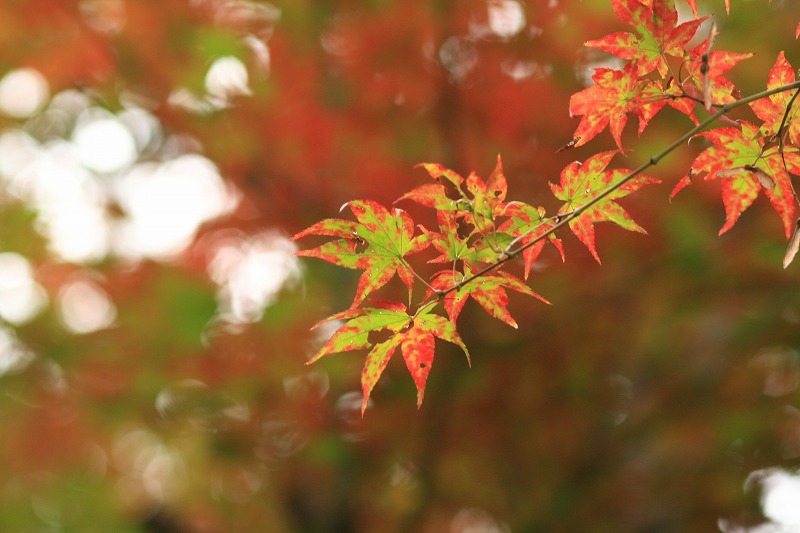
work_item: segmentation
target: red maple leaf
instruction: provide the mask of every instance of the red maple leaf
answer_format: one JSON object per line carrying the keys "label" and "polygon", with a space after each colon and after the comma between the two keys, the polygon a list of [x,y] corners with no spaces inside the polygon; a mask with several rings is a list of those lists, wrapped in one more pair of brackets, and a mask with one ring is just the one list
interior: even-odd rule
{"label": "red maple leaf", "polygon": [[[765,122],[761,127],[761,133],[766,136],[771,136],[777,134],[793,96],[790,91],[783,91],[761,99],[750,104],[755,114]],[[795,82],[795,73],[790,63],[785,59],[784,52],[781,51],[769,74],[767,89],[771,89]],[[798,120],[798,106],[796,101],[786,117],[784,126],[788,134],[789,141],[796,146],[800,147],[800,120]]]}
{"label": "red maple leaf", "polygon": [[594,85],[572,95],[570,99],[570,116],[583,116],[574,134],[575,141],[570,146],[578,147],[585,144],[608,127],[618,147],[622,150],[621,135],[627,121],[627,113],[633,113],[639,117],[639,132],[641,132],[655,113],[661,108],[668,99],[662,92],[652,90],[653,81],[638,79],[635,64],[628,64],[622,71],[605,68],[596,68],[592,77]]}
{"label": "red maple leaf", "polygon": [[731,127],[719,128],[697,135],[707,138],[713,145],[702,152],[691,165],[690,173],[681,180],[681,187],[688,183],[690,176],[706,172],[705,180],[721,179],[722,187],[722,197],[727,219],[719,233],[727,232],[736,222],[740,216],[755,200],[762,189],[781,218],[787,238],[791,235],[794,225],[795,205],[790,178],[784,166],[784,160],[791,173],[800,172],[800,156],[796,148],[784,149],[783,158],[776,147],[764,149],[764,141],[757,126],[743,120],[741,128]]}
{"label": "red maple leaf", "polygon": [[[692,50],[688,52],[688,61],[686,67],[689,73],[689,80],[683,80],[685,87],[690,80],[697,91],[697,96],[704,94],[706,79],[710,87],[710,94],[712,103],[718,105],[730,103],[736,100],[738,96],[738,91],[732,82],[723,76],[729,70],[742,60],[752,57],[752,53],[742,54],[724,51],[713,51],[708,54],[708,60],[704,62],[703,57],[707,50],[711,38],[705,40]],[[707,69],[706,74],[702,74],[704,69]]]}
{"label": "red maple leaf", "polygon": [[[369,349],[361,377],[363,395],[362,416],[367,406],[371,392],[398,346],[416,386],[418,408],[423,400],[426,383],[434,358],[435,338],[450,342],[462,348],[469,362],[469,353],[453,323],[444,317],[427,311],[410,316],[402,304],[394,303],[378,307],[353,309],[331,316],[315,326],[334,320],[347,320],[308,362],[310,364],[329,354],[356,350]],[[388,339],[381,342],[370,341],[370,334],[390,335]]]}
{"label": "red maple leaf", "polygon": [[569,221],[569,227],[578,238],[585,244],[596,260],[600,262],[595,245],[594,223],[606,221],[614,223],[628,230],[646,233],[615,200],[624,197],[646,185],[661,182],[655,178],[640,175],[632,179],[589,207],[584,209],[585,205],[610,188],[621,182],[631,171],[627,169],[605,170],[616,152],[610,151],[597,154],[587,159],[584,163],[574,162],[565,167],[560,176],[560,184],[550,183],[550,187],[557,198],[566,202],[559,210],[559,214],[570,214],[579,209],[580,213]]}
{"label": "red maple leaf", "polygon": [[[502,212],[507,191],[507,182],[503,172],[501,158],[498,154],[495,168],[486,183],[473,172],[465,179],[457,173],[438,164],[427,163],[422,165],[437,183],[422,185],[400,197],[397,201],[409,199],[422,205],[442,211],[456,211],[458,216],[474,226],[478,232],[483,233],[493,230],[495,220]],[[454,188],[459,198],[453,199],[447,195],[447,187]]]}
{"label": "red maple leaf", "polygon": [[488,180],[485,182],[473,172],[467,177],[466,186],[470,196],[468,200],[470,208],[464,215],[467,222],[473,224],[476,230],[481,233],[487,233],[495,228],[495,219],[503,213],[504,203],[507,192],[507,182],[503,172],[501,158],[498,154],[496,165]]}
{"label": "red maple leaf", "polygon": [[620,20],[634,27],[639,36],[626,32],[617,32],[598,39],[586,42],[586,46],[601,49],[613,55],[629,61],[636,65],[638,75],[642,76],[656,70],[664,79],[669,71],[667,56],[683,58],[686,53],[684,47],[695,34],[699,26],[707,17],[697,18],[677,25],[677,13],[673,0],[650,0],[646,4],[638,0],[611,0],[612,6]]}
{"label": "red maple leaf", "polygon": [[[545,218],[544,208],[531,206],[522,202],[509,202],[504,211],[504,215],[510,217],[497,230],[508,234],[517,239],[518,246],[524,246],[534,241],[536,242],[523,251],[523,256],[525,269],[524,276],[527,280],[533,264],[540,254],[547,241],[543,239],[537,241],[542,235],[551,229],[555,224],[554,220]],[[563,261],[565,256],[561,240],[552,233],[547,238],[558,250]]]}
{"label": "red maple leaf", "polygon": [[414,201],[424,206],[439,210],[458,210],[458,202],[447,195],[447,187],[454,188],[459,196],[466,197],[463,188],[464,178],[454,171],[435,163],[424,163],[419,165],[425,169],[436,183],[430,183],[419,186],[397,199],[394,203],[407,199]]}
{"label": "red maple leaf", "polygon": [[[492,316],[515,328],[519,327],[507,309],[508,297],[505,289],[511,289],[538,299],[549,305],[548,301],[533,291],[530,287],[514,276],[505,272],[493,272],[484,275],[465,284],[456,290],[448,293],[444,298],[445,309],[452,323],[455,323],[467,300],[471,297],[477,302]],[[474,273],[470,266],[465,266],[463,273],[450,270],[437,272],[432,279],[431,286],[434,290],[445,291],[449,290]]]}

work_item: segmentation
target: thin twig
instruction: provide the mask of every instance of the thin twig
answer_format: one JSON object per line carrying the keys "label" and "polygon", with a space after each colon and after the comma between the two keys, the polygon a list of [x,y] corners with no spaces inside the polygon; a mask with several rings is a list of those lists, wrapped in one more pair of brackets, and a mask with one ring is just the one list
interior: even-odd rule
{"label": "thin twig", "polygon": [[[783,115],[781,123],[777,132],[779,143],[779,151],[785,171],[789,173],[788,167],[786,163],[784,152],[784,135],[783,130],[786,125],[789,114],[795,101],[800,93],[800,88],[793,95],[787,104],[786,110]],[[789,179],[790,186],[796,203],[800,206],[800,200],[794,187],[794,186]]]}
{"label": "thin twig", "polygon": [[[472,281],[498,268],[515,257],[528,248],[543,240],[576,218],[588,208],[598,203],[643,172],[653,166],[680,146],[702,131],[718,119],[733,110],[757,100],[782,92],[795,89],[800,90],[800,80],[796,82],[760,92],[724,105],[716,112],[680,137],[666,148],[632,171],[618,182],[609,187],[583,205],[562,218],[551,227],[540,235],[516,249],[504,251],[502,257],[447,289],[437,292],[437,301],[443,298],[448,294],[458,290]],[[419,305],[425,306],[431,302],[428,298]]]}

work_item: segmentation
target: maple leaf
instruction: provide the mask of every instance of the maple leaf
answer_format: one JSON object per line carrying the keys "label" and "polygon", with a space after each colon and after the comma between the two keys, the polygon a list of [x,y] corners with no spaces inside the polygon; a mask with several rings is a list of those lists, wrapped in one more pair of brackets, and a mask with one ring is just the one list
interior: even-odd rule
{"label": "maple leaf", "polygon": [[[761,127],[761,133],[766,136],[771,136],[777,134],[793,96],[790,91],[783,91],[761,99],[750,104],[755,114],[765,122]],[[769,73],[769,80],[767,84],[767,89],[771,89],[795,82],[795,74],[791,65],[786,59],[782,50]],[[797,106],[793,105],[786,118],[785,125],[790,142],[796,146],[800,146],[800,120],[794,120],[798,117]]]}
{"label": "maple leaf", "polygon": [[432,178],[438,182],[443,178],[455,186],[455,187],[460,189],[464,181],[464,178],[456,172],[443,166],[443,165],[436,163],[423,163],[416,166],[422,166],[429,174]]}
{"label": "maple leaf", "polygon": [[[362,417],[366,409],[372,391],[398,346],[417,389],[417,407],[421,406],[424,397],[426,382],[434,359],[435,337],[455,344],[463,350],[469,363],[469,353],[453,323],[443,316],[432,314],[429,310],[410,316],[403,304],[389,303],[382,306],[353,309],[331,316],[315,326],[334,320],[347,320],[306,364],[310,364],[329,354],[356,350],[369,349],[361,376],[363,397]],[[369,340],[371,335],[380,336],[389,335],[388,339],[378,342]]]}
{"label": "maple leaf", "polygon": [[[722,197],[726,215],[726,222],[719,231],[720,235],[732,228],[740,216],[755,200],[762,188],[782,220],[787,238],[791,235],[794,225],[795,206],[790,179],[784,166],[784,160],[791,173],[800,172],[800,156],[796,149],[785,149],[782,158],[777,147],[764,149],[764,143],[757,126],[742,120],[741,128],[731,127],[719,128],[698,134],[710,141],[713,145],[702,152],[694,161],[690,170],[690,175],[706,173],[705,180],[720,179],[722,184]],[[763,178],[759,181],[758,170],[767,176],[768,182]],[[681,182],[688,182],[688,175],[683,178]]]}
{"label": "maple leaf", "polygon": [[[414,201],[424,206],[439,210],[468,210],[469,199],[463,187],[465,180],[460,174],[437,163],[424,163],[416,165],[424,168],[436,183],[422,185],[401,196],[394,203],[407,199]],[[454,189],[459,195],[458,199],[451,198],[447,193],[447,187]]]}
{"label": "maple leaf", "polygon": [[586,46],[600,49],[620,58],[632,61],[636,66],[638,75],[642,76],[656,70],[664,79],[670,71],[666,56],[685,57],[684,46],[694,35],[700,25],[707,17],[699,18],[677,25],[677,13],[673,0],[652,0],[645,5],[638,0],[612,0],[612,6],[620,20],[634,27],[639,36],[625,32],[617,32],[596,40],[585,42]]}
{"label": "maple leaf", "polygon": [[622,198],[648,184],[659,183],[658,179],[643,175],[635,177],[590,207],[584,208],[586,204],[620,181],[630,173],[630,169],[621,169],[605,170],[611,160],[617,152],[609,151],[594,155],[583,163],[573,162],[563,169],[560,176],[560,184],[549,183],[555,197],[566,202],[558,212],[563,215],[579,210],[580,214],[569,221],[569,227],[578,238],[585,244],[596,260],[600,262],[595,245],[594,223],[606,221],[614,223],[625,229],[642,233],[646,233],[615,200]]}
{"label": "maple leaf", "polygon": [[441,255],[430,260],[429,263],[445,263],[457,261],[468,255],[470,251],[470,247],[466,239],[459,236],[459,225],[457,221],[455,213],[451,211],[437,210],[437,217],[440,232],[434,232],[421,227],[422,231],[427,235],[431,244]]}
{"label": "maple leaf", "polygon": [[[703,57],[707,50],[711,38],[705,40],[692,50],[688,52],[688,59],[686,66],[689,76],[683,83],[688,92],[690,86],[686,84],[689,80],[697,90],[696,97],[700,98],[704,91],[705,79],[710,86],[710,94],[713,104],[721,105],[734,102],[737,98],[738,91],[732,82],[723,76],[729,70],[742,60],[752,57],[752,53],[742,54],[724,51],[713,51],[709,53],[705,67]],[[707,68],[707,73],[703,74],[703,68]]]}
{"label": "maple leaf", "polygon": [[[522,202],[509,202],[504,211],[504,215],[510,217],[497,230],[519,239],[517,245],[524,246],[538,239],[555,225],[555,220],[545,218],[545,210],[540,207],[534,207]],[[524,269],[524,278],[528,279],[531,268],[543,249],[547,241],[542,238],[523,251]],[[565,260],[564,252],[561,240],[552,233],[547,238],[559,251],[563,262]]]}
{"label": "maple leaf", "polygon": [[[444,298],[444,305],[451,322],[455,323],[469,297],[473,298],[478,303],[493,317],[517,329],[519,327],[507,309],[508,301],[508,296],[505,289],[511,289],[538,299],[545,303],[550,303],[523,282],[514,276],[505,272],[494,272],[485,274],[446,294]],[[448,291],[475,272],[467,265],[463,273],[450,270],[441,271],[434,274],[431,283],[432,288],[439,291]]]}
{"label": "maple leaf", "polygon": [[488,180],[485,182],[473,172],[467,177],[466,186],[470,196],[471,208],[469,213],[465,213],[466,222],[472,223],[479,232],[484,233],[494,229],[496,217],[502,212],[507,191],[507,182],[503,172],[501,158],[498,154],[496,165]]}
{"label": "maple leaf", "polygon": [[457,209],[456,201],[448,197],[444,186],[438,183],[433,184],[425,184],[415,188],[397,199],[394,203],[407,199],[414,201],[424,206],[439,210],[453,210]]}
{"label": "maple leaf", "polygon": [[391,213],[383,206],[375,201],[359,201],[346,203],[359,222],[336,219],[323,220],[293,236],[294,240],[310,235],[318,235],[340,237],[335,241],[331,241],[311,250],[297,251],[296,255],[318,258],[346,268],[363,269],[351,308],[356,307],[368,295],[386,284],[397,274],[411,293],[415,275],[403,257],[422,251],[430,243],[427,235],[414,236],[414,223],[406,212],[397,208]]}
{"label": "maple leaf", "polygon": [[[503,173],[501,158],[498,154],[496,166],[486,183],[473,172],[465,179],[457,173],[438,164],[426,163],[422,165],[437,183],[422,185],[403,195],[397,201],[409,199],[427,207],[447,211],[456,211],[477,229],[482,232],[489,228],[493,227],[496,214],[502,209],[504,200],[507,193],[507,182]],[[449,197],[445,186],[448,182],[454,188],[461,198],[453,199]]]}
{"label": "maple leaf", "polygon": [[617,145],[622,151],[621,134],[627,122],[627,113],[633,113],[639,117],[639,133],[641,133],[649,120],[664,104],[667,99],[660,91],[653,91],[647,88],[652,86],[652,81],[638,79],[635,65],[629,64],[622,70],[603,68],[596,68],[592,77],[595,84],[571,96],[569,109],[571,116],[583,116],[574,134],[575,141],[568,146],[577,147],[585,144],[608,126]]}

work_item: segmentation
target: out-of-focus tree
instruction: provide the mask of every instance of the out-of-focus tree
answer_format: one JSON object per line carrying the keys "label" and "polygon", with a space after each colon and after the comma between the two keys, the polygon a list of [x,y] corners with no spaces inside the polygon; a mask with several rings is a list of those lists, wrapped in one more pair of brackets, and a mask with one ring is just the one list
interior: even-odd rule
{"label": "out-of-focus tree", "polygon": [[[603,267],[578,248],[564,268],[551,268],[560,258],[545,253],[534,266],[536,288],[555,305],[546,307],[511,297],[518,330],[486,320],[468,303],[459,326],[474,358],[470,369],[456,346],[442,346],[420,412],[413,407],[414,388],[394,361],[378,386],[366,417],[361,419],[360,356],[341,355],[309,367],[304,364],[333,331],[308,327],[350,303],[357,276],[325,265],[298,263],[288,236],[331,214],[352,198],[373,198],[386,204],[428,179],[415,165],[424,160],[488,176],[499,152],[515,195],[534,204],[571,158],[588,158],[603,142],[558,154],[578,125],[568,114],[570,96],[591,84],[591,69],[611,60],[582,43],[620,29],[607,0],[332,1],[180,0],[10,0],[0,14],[0,494],[0,530],[157,532],[300,531],[739,531],[764,521],[775,530],[799,518],[779,502],[798,481],[791,474],[799,456],[800,296],[795,269],[778,268],[786,244],[764,201],[720,239],[715,237],[723,215],[715,190],[701,187],[668,205],[669,187],[654,187],[626,206],[651,235],[599,234]],[[698,7],[718,11],[719,48],[759,53],[747,62],[748,72],[767,73],[780,49],[795,66],[797,8],[789,1],[734,3],[730,17],[717,0]],[[658,133],[638,139],[632,167],[691,127],[688,119],[658,118]],[[685,173],[693,153],[687,148],[652,172],[665,180]],[[735,79],[745,94],[763,89],[763,75]]]}

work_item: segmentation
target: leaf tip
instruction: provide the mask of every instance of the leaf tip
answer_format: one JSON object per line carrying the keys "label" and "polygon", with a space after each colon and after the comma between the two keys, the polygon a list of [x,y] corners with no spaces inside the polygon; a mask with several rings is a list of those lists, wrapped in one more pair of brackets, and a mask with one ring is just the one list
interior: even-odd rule
{"label": "leaf tip", "polygon": [[595,246],[590,246],[592,247],[588,247],[590,252],[593,257],[597,262],[600,266],[602,263],[598,253],[597,252]]}

